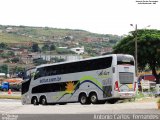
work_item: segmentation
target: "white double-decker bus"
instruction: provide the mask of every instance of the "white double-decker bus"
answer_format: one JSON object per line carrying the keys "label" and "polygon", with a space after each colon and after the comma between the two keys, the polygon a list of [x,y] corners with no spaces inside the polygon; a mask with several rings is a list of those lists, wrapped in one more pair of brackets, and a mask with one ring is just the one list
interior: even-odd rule
{"label": "white double-decker bus", "polygon": [[133,56],[124,54],[110,54],[112,55],[107,55],[76,61],[51,64],[47,64],[38,66],[31,70],[30,69],[31,73],[27,72],[30,76],[27,80],[22,83],[22,104],[32,104],[36,105],[40,104],[44,105],[49,104],[63,104],[71,102],[79,102],[82,104],[91,104],[104,103],[107,101],[111,103],[115,103],[118,99],[126,99],[134,98],[136,91],[135,86],[136,88],[135,69],[134,60]]}

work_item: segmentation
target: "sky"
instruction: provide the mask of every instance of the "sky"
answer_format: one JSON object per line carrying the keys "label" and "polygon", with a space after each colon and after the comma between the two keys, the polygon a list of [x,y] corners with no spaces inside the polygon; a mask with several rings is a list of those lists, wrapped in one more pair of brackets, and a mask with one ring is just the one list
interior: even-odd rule
{"label": "sky", "polygon": [[[160,29],[160,17],[159,13],[160,9],[160,0],[158,0],[157,4],[137,4],[136,0],[0,0],[0,25],[15,25],[19,26],[20,25],[29,26],[48,27],[59,28],[66,29],[64,28],[75,29],[80,29],[88,31],[95,33],[106,34],[110,34],[121,35],[128,34],[128,32],[135,30],[135,25],[137,24],[138,29]],[[131,23],[134,26],[130,26]],[[146,26],[150,25],[150,27]]]}

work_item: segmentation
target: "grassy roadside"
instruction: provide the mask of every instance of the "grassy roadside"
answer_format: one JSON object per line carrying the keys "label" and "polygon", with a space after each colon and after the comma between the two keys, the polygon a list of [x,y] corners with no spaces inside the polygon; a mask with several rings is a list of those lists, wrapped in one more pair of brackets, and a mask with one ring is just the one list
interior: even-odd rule
{"label": "grassy roadside", "polygon": [[143,102],[141,103],[148,102],[155,102],[159,99],[158,98],[152,97],[145,97],[137,99],[136,98],[135,102]]}
{"label": "grassy roadside", "polygon": [[0,99],[21,99],[21,96],[20,92],[13,92],[10,94],[9,94],[6,92],[0,92]]}
{"label": "grassy roadside", "polygon": [[22,96],[9,95],[0,95],[0,99],[19,99],[20,101],[21,97]]}
{"label": "grassy roadside", "polygon": [[157,98],[153,95],[155,94],[149,94],[151,93],[147,94],[143,94],[142,92],[137,92],[136,95],[135,102],[156,102],[158,100],[158,96]]}

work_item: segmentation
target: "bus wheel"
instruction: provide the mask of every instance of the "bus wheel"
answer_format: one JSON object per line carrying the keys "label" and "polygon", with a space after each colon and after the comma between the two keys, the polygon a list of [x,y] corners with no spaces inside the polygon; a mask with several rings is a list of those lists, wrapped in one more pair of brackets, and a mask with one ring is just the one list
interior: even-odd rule
{"label": "bus wheel", "polygon": [[98,102],[97,94],[95,93],[91,93],[90,98],[91,103],[93,104],[97,104]]}
{"label": "bus wheel", "polygon": [[32,100],[32,104],[34,105],[38,105],[38,101],[37,97],[33,97]]}
{"label": "bus wheel", "polygon": [[43,96],[41,100],[41,104],[43,105],[47,105],[47,102],[46,97]]}
{"label": "bus wheel", "polygon": [[81,94],[79,97],[79,102],[84,105],[85,104],[89,104],[88,99],[86,95],[87,94]]}

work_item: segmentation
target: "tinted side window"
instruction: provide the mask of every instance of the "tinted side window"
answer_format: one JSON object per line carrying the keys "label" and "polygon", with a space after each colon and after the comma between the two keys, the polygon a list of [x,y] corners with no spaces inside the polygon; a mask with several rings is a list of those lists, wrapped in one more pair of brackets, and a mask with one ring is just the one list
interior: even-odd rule
{"label": "tinted side window", "polygon": [[50,66],[45,67],[37,69],[37,72],[35,76],[35,79],[45,76],[57,75],[62,74],[72,73],[81,72],[89,71],[93,70],[104,69],[111,67],[112,63],[112,57],[104,57],[106,58],[101,58],[90,60],[76,62],[63,64]]}
{"label": "tinted side window", "polygon": [[64,70],[63,74],[66,73],[70,73],[81,72],[94,70],[103,69],[111,67],[112,63],[112,57],[108,57],[104,58],[101,58],[93,60],[82,61],[78,62],[70,63],[63,66],[67,66],[63,68]]}
{"label": "tinted side window", "polygon": [[[67,88],[66,87],[68,83],[69,82],[63,82],[59,83],[55,83],[45,84],[37,86],[32,89],[32,93],[41,93],[50,92],[54,92],[65,91]],[[73,85],[76,85],[78,81],[72,81]]]}

